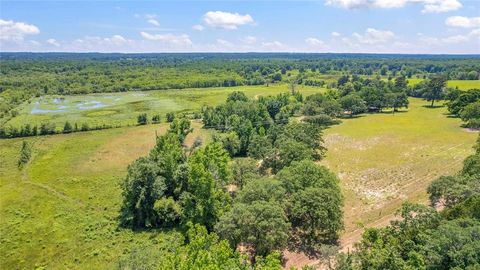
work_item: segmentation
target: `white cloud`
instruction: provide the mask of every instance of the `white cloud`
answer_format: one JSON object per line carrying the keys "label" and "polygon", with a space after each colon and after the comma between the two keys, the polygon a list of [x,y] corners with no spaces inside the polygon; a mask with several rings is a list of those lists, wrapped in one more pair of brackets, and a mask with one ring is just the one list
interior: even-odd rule
{"label": "white cloud", "polygon": [[341,35],[341,34],[337,32],[333,32],[330,34],[334,37],[340,37]]}
{"label": "white cloud", "polygon": [[321,47],[325,46],[325,42],[323,42],[323,41],[316,38],[314,38],[310,37],[310,38],[305,39],[305,41],[308,45],[317,47]]}
{"label": "white cloud", "polygon": [[202,25],[196,24],[198,25],[194,25],[192,28],[195,30],[200,31],[202,31],[206,28]]}
{"label": "white cloud", "polygon": [[15,41],[13,42],[23,41],[24,37],[28,35],[35,35],[40,33],[39,28],[34,25],[21,22],[15,22],[11,20],[4,20],[0,19],[0,40],[3,41]]}
{"label": "white cloud", "polygon": [[155,26],[160,26],[159,22],[155,19],[151,18],[152,19],[148,19],[147,22]]}
{"label": "white cloud", "polygon": [[448,26],[454,27],[471,28],[476,27],[480,27],[480,17],[474,17],[468,18],[470,17],[456,16],[451,16],[453,17],[448,17],[444,23]]}
{"label": "white cloud", "polygon": [[216,39],[217,43],[223,46],[227,47],[231,47],[234,45],[230,42],[222,39],[217,39],[217,41]]}
{"label": "white cloud", "polygon": [[184,34],[179,35],[169,34],[152,34],[145,32],[140,32],[140,33],[143,38],[147,40],[153,41],[157,41],[174,44],[179,45],[191,45],[192,43],[188,35]]}
{"label": "white cloud", "polygon": [[60,45],[60,43],[56,40],[52,38],[51,38],[47,40],[46,39],[46,43],[56,47],[59,47]]}
{"label": "white cloud", "polygon": [[115,45],[120,45],[124,44],[128,42],[129,41],[122,36],[120,35],[115,35],[110,38],[105,38],[104,40],[107,42],[109,42]]}
{"label": "white cloud", "polygon": [[374,45],[375,44],[385,43],[392,40],[395,36],[394,32],[389,31],[379,30],[372,28],[367,28],[367,29],[363,35],[356,33],[355,32],[352,36],[357,39],[357,41],[361,43]]}
{"label": "white cloud", "polygon": [[443,43],[452,44],[464,43],[469,41],[469,37],[468,36],[460,35],[454,35],[456,36],[451,36],[444,38],[441,39],[441,40]]}
{"label": "white cloud", "polygon": [[249,14],[243,15],[238,13],[234,13],[219,11],[209,11],[202,17],[206,25],[213,27],[221,28],[231,30],[237,29],[239,25],[240,26],[249,24],[253,24],[254,22],[253,18]]}
{"label": "white cloud", "polygon": [[462,4],[458,1],[460,0],[422,0],[424,3],[424,7],[422,11],[424,13],[438,13],[451,11],[456,10],[462,7]]}
{"label": "white cloud", "polygon": [[399,8],[404,7],[407,3],[418,4],[423,5],[422,13],[437,13],[450,11],[459,9],[462,5],[459,0],[325,0],[326,5],[335,6],[347,9],[375,8]]}
{"label": "white cloud", "polygon": [[246,36],[246,37],[242,39],[243,43],[251,45],[256,43],[257,42],[257,38],[253,36]]}
{"label": "white cloud", "polygon": [[261,50],[266,51],[285,51],[289,48],[286,45],[278,41],[272,41],[270,42],[262,42],[261,45]]}

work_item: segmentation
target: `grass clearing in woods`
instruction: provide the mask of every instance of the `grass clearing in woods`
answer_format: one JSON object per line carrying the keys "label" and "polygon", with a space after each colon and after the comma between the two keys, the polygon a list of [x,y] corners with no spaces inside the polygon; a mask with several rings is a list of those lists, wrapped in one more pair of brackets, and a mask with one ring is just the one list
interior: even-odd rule
{"label": "grass clearing in woods", "polygon": [[474,132],[469,132],[461,128],[461,119],[448,117],[446,107],[432,108],[425,107],[426,101],[420,99],[410,98],[410,107],[408,111],[395,113],[365,114],[353,119],[345,119],[342,124],[334,126],[326,130],[324,138],[328,149],[326,159],[322,162],[335,172],[339,176],[346,200],[344,209],[345,213],[345,235],[394,212],[405,200],[425,202],[427,198],[426,189],[429,183],[439,176],[453,174],[461,168],[464,158],[473,153],[472,147],[478,135]]}

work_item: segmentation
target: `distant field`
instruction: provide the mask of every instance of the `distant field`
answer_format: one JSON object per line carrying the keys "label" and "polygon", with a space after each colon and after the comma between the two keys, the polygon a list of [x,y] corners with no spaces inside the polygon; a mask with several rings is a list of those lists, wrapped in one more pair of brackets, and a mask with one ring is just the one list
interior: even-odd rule
{"label": "distant field", "polygon": [[[288,84],[273,84],[269,86],[246,86],[222,88],[210,88],[175,90],[166,90],[135,92],[111,93],[68,96],[47,96],[33,99],[18,108],[19,116],[13,118],[5,124],[19,127],[29,123],[33,125],[38,125],[42,122],[47,121],[56,123],[57,129],[61,129],[66,121],[80,124],[87,123],[91,126],[110,125],[135,125],[137,114],[146,113],[151,117],[155,114],[160,114],[164,122],[166,112],[186,112],[198,110],[203,106],[210,105],[216,105],[225,101],[228,94],[234,91],[240,91],[245,92],[247,96],[252,97],[275,95],[279,93],[289,91]],[[305,86],[297,86],[297,90],[306,95],[326,90],[324,88]]]}
{"label": "distant field", "polygon": [[368,114],[356,119],[347,119],[341,124],[326,130],[325,139],[328,150],[326,159],[322,162],[339,175],[346,199],[345,212],[345,220],[346,230],[344,238],[348,238],[360,228],[367,226],[390,215],[406,200],[426,202],[426,188],[431,181],[441,175],[452,174],[461,168],[463,159],[473,152],[472,146],[478,134],[460,128],[461,123],[460,119],[447,117],[445,107],[432,109],[424,107],[426,101],[411,98],[409,112],[374,114]]}
{"label": "distant field", "polygon": [[462,90],[466,90],[474,88],[480,89],[480,80],[451,80],[447,82],[447,85],[450,87],[457,87]]}
{"label": "distant field", "polygon": [[[480,88],[480,80],[451,80],[447,81],[447,86],[450,87],[457,87],[462,90],[466,90],[474,88]],[[413,78],[408,79],[409,86],[413,86],[419,83],[425,79]]]}
{"label": "distant field", "polygon": [[[124,254],[129,254],[132,247],[151,249],[171,246],[180,239],[167,231],[154,233],[134,232],[118,228],[118,217],[121,198],[120,181],[125,176],[128,163],[147,153],[155,143],[155,132],[161,133],[166,130],[167,124],[135,127],[130,127],[52,136],[32,137],[26,139],[33,144],[34,153],[32,161],[24,171],[19,171],[16,166],[19,150],[23,139],[0,139],[0,236],[0,269],[34,269],[41,266],[47,269],[112,269]],[[209,140],[209,131],[200,129],[201,124],[195,123],[193,134],[187,137],[187,143],[192,142],[196,136]]]}

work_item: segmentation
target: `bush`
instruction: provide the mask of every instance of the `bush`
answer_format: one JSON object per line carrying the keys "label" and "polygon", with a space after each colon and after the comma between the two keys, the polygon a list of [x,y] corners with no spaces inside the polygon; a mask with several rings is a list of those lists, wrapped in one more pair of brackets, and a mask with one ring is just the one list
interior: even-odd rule
{"label": "bush", "polygon": [[143,125],[147,124],[148,120],[147,114],[145,113],[138,115],[137,120],[138,125]]}
{"label": "bush", "polygon": [[310,116],[306,116],[303,121],[320,126],[328,126],[335,125],[341,123],[341,121],[336,119],[334,119],[329,116],[325,114],[319,114],[321,115]]}
{"label": "bush", "polygon": [[168,123],[173,122],[173,121],[175,118],[174,114],[172,113],[167,113],[166,115],[166,119]]}
{"label": "bush", "polygon": [[159,123],[160,123],[161,120],[160,115],[157,114],[153,116],[152,119],[152,123],[156,123],[154,124]]}

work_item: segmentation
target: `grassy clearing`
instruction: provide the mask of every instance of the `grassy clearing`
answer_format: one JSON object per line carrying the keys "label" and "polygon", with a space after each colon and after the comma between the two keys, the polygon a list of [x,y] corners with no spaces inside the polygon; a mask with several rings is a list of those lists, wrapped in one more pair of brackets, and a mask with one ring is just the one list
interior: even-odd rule
{"label": "grassy clearing", "polygon": [[[130,252],[131,247],[140,246],[147,248],[158,248],[160,242],[179,241],[172,232],[159,231],[155,233],[135,232],[118,228],[117,218],[121,201],[121,192],[119,184],[126,172],[127,164],[140,156],[145,155],[153,147],[155,140],[155,131],[159,134],[166,130],[166,124],[86,132],[62,135],[36,137],[26,139],[33,144],[34,153],[30,163],[24,171],[19,171],[16,166],[19,150],[23,139],[0,140],[0,217],[0,269],[32,269],[43,266],[49,269],[99,269],[112,268],[121,256]],[[199,135],[208,141],[209,131],[200,129],[200,123],[194,123],[194,132],[187,137],[187,143]]]}
{"label": "grassy clearing", "polygon": [[[250,97],[273,95],[283,92],[289,91],[287,84],[274,84],[269,86],[248,86],[230,87],[175,90],[164,90],[140,92],[111,93],[69,96],[50,96],[35,98],[26,102],[17,109],[20,115],[9,120],[6,125],[21,127],[26,124],[37,125],[46,121],[56,123],[57,129],[61,129],[66,121],[79,124],[88,123],[91,127],[103,125],[119,125],[123,126],[136,124],[136,117],[141,113],[147,113],[150,117],[156,114],[160,114],[164,121],[167,112],[185,112],[199,110],[203,106],[208,105],[212,106],[217,105],[225,101],[228,94],[234,91],[243,91]],[[324,88],[304,86],[298,86],[297,90],[306,95],[326,90]]]}
{"label": "grassy clearing", "polygon": [[475,88],[480,89],[480,80],[451,80],[447,82],[447,86],[452,87],[457,87],[462,90],[466,90]]}
{"label": "grassy clearing", "polygon": [[[461,90],[466,90],[476,88],[480,88],[480,80],[451,80],[447,81],[447,86],[450,87],[457,87]],[[415,78],[409,78],[408,81],[409,86],[414,86],[419,83],[423,81],[425,79]]]}
{"label": "grassy clearing", "polygon": [[447,117],[445,107],[431,109],[423,106],[427,103],[420,99],[410,99],[410,108],[407,112],[364,115],[356,119],[347,119],[341,124],[326,130],[326,145],[328,149],[327,156],[323,163],[332,169],[340,178],[346,200],[345,215],[346,235],[392,213],[406,200],[426,202],[426,188],[430,182],[438,176],[452,174],[461,168],[463,159],[473,152],[472,146],[478,134],[460,128],[460,119]]}

